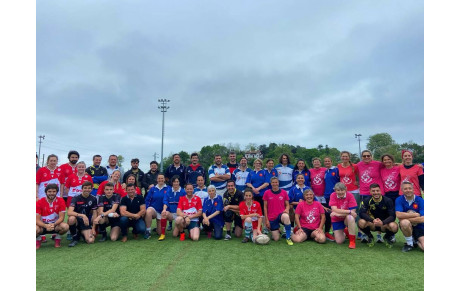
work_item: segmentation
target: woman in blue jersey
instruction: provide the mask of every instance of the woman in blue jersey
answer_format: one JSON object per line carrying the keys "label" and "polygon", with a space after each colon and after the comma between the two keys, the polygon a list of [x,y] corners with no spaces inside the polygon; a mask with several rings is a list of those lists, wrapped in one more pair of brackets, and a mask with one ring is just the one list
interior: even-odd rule
{"label": "woman in blue jersey", "polygon": [[[165,232],[167,221],[171,221],[175,220],[177,216],[176,212],[180,197],[187,195],[184,189],[180,187],[180,179],[178,175],[174,175],[171,180],[172,186],[168,191],[164,197],[163,205],[163,209],[161,213],[161,218],[160,222],[161,228],[161,234],[158,240],[161,241],[165,239]],[[177,237],[179,234],[179,230],[176,225],[173,230],[173,236]]]}
{"label": "woman in blue jersey", "polygon": [[311,188],[305,184],[306,180],[305,181],[304,175],[300,174],[296,176],[296,185],[291,188],[288,194],[289,198],[290,208],[289,216],[290,216],[291,225],[293,226],[295,221],[295,212],[296,208],[300,201],[304,199],[303,195],[304,191]]}
{"label": "woman in blue jersey", "polygon": [[254,200],[259,202],[263,206],[263,195],[269,184],[269,178],[266,173],[266,172],[262,167],[262,159],[256,159],[253,164],[254,170],[250,172],[246,180],[246,185],[253,190],[254,196]]}
{"label": "woman in blue jersey", "polygon": [[296,184],[296,180],[297,176],[301,174],[302,175],[304,176],[305,184],[306,186],[310,187],[310,172],[307,166],[305,161],[303,159],[299,159],[296,164],[293,171],[292,176],[293,181],[294,185]]}
{"label": "woman in blue jersey", "polygon": [[157,185],[151,188],[148,192],[145,199],[146,211],[145,219],[146,227],[146,232],[144,235],[145,240],[151,238],[151,226],[153,218],[156,218],[156,223],[157,227],[156,230],[159,236],[161,233],[160,223],[161,217],[161,213],[163,209],[164,198],[170,189],[170,187],[165,184],[165,177],[163,173],[159,173],[157,177]]}

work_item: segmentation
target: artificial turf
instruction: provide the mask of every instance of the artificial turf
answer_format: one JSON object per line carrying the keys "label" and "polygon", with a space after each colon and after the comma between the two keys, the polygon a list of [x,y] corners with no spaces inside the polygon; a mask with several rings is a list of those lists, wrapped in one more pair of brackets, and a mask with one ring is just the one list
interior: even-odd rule
{"label": "artificial turf", "polygon": [[156,234],[146,241],[140,235],[138,240],[134,240],[130,233],[128,242],[124,243],[117,241],[96,242],[91,245],[81,242],[73,248],[67,247],[69,242],[63,238],[61,249],[56,249],[48,234],[48,241],[36,253],[36,290],[221,290],[281,290],[423,290],[424,266],[424,254],[419,248],[407,253],[401,253],[404,239],[400,231],[396,234],[397,241],[391,250],[383,244],[376,244],[371,248],[357,241],[357,249],[348,249],[348,241],[341,245],[331,242],[321,245],[311,241],[288,246],[284,239],[262,246],[251,243],[242,244],[240,238],[233,237],[230,241],[208,239],[203,233],[197,243],[188,239],[182,242],[172,236],[172,232],[167,231],[165,241],[159,242]]}

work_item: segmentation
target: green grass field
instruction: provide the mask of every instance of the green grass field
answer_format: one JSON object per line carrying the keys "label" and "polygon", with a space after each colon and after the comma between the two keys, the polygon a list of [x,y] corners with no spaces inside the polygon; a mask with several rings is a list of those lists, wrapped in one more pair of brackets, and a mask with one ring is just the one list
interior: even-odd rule
{"label": "green grass field", "polygon": [[348,250],[348,241],[343,246],[328,242],[324,245],[309,241],[289,247],[283,239],[278,242],[271,241],[269,245],[262,246],[251,243],[242,244],[240,239],[235,237],[229,241],[216,241],[203,235],[197,243],[187,239],[183,243],[177,238],[173,238],[171,232],[167,232],[167,239],[161,242],[157,241],[158,236],[154,234],[150,240],[139,239],[134,241],[130,235],[127,243],[107,241],[103,243],[97,242],[91,245],[81,242],[75,248],[67,248],[68,242],[64,237],[61,249],[54,249],[54,243],[49,238],[36,253],[36,282],[37,290],[160,290],[214,290],[218,289],[235,290],[261,290],[265,289],[306,290],[346,289],[363,290],[423,290],[424,266],[424,254],[418,248],[408,253],[401,253],[404,238],[399,231],[397,235],[397,241],[392,249],[386,248],[384,244],[376,244],[372,249],[358,241],[356,250]]}

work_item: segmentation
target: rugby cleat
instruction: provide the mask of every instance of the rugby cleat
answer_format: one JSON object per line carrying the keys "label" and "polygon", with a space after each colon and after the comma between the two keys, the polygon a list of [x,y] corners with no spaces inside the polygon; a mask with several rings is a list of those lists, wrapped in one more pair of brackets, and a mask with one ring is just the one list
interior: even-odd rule
{"label": "rugby cleat", "polygon": [[414,247],[405,243],[402,249],[402,252],[407,252],[411,251]]}
{"label": "rugby cleat", "polygon": [[227,234],[226,233],[224,240],[230,240],[231,239],[231,235]]}
{"label": "rugby cleat", "polygon": [[209,239],[212,238],[212,232],[207,232],[207,236]]}
{"label": "rugby cleat", "polygon": [[356,244],[355,241],[350,241],[349,244],[349,248],[351,249],[355,249],[356,248]]}
{"label": "rugby cleat", "polygon": [[291,239],[286,239],[287,244],[291,246],[293,245],[293,243]]}
{"label": "rugby cleat", "polygon": [[244,237],[244,240],[243,238],[242,243],[246,243],[250,240],[249,239],[248,237]]}
{"label": "rugby cleat", "polygon": [[331,241],[335,241],[335,239],[331,234],[327,232],[325,235],[326,236],[326,240]]}
{"label": "rugby cleat", "polygon": [[370,247],[373,247],[374,246],[376,241],[375,240],[373,237],[369,237],[368,243],[366,244]]}
{"label": "rugby cleat", "polygon": [[180,235],[180,241],[185,241],[185,234],[183,231]]}
{"label": "rugby cleat", "polygon": [[163,234],[162,233],[158,239],[158,241],[163,241],[165,239],[165,235]]}
{"label": "rugby cleat", "polygon": [[384,239],[382,238],[381,234],[377,234],[377,238],[376,242],[379,243],[384,243]]}
{"label": "rugby cleat", "polygon": [[145,238],[143,239],[150,239],[151,235],[150,231],[146,231],[143,237]]}
{"label": "rugby cleat", "polygon": [[73,247],[77,245],[78,243],[78,241],[77,240],[73,240],[69,243],[68,247]]}

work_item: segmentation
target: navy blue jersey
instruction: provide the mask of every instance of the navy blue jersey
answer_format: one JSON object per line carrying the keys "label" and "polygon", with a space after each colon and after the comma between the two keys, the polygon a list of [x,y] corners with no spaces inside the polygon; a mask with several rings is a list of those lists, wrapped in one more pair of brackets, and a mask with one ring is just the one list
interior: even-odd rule
{"label": "navy blue jersey", "polygon": [[92,216],[93,210],[97,210],[97,200],[95,196],[89,195],[87,198],[83,197],[83,194],[79,194],[81,195],[74,196],[71,201],[70,206],[74,206],[74,211],[80,214],[84,214],[85,215],[89,218]]}
{"label": "navy blue jersey", "polygon": [[[113,205],[117,204],[118,206],[120,202],[120,197],[118,194],[114,193],[110,198],[108,198],[104,195],[100,196],[99,197],[98,207],[103,207],[103,212],[106,212],[112,209]],[[116,213],[120,214],[119,209],[117,206]]]}

